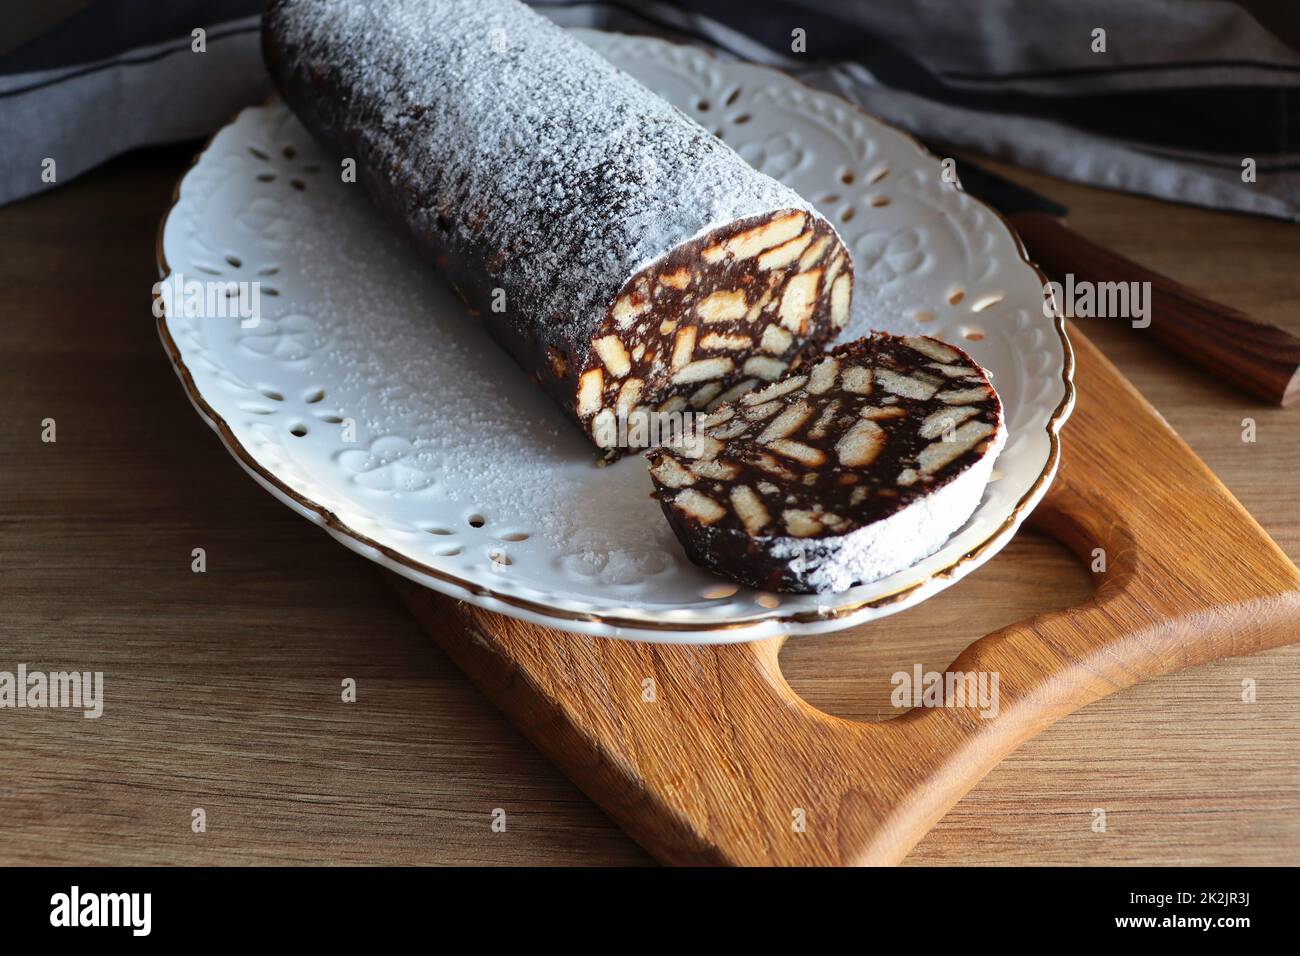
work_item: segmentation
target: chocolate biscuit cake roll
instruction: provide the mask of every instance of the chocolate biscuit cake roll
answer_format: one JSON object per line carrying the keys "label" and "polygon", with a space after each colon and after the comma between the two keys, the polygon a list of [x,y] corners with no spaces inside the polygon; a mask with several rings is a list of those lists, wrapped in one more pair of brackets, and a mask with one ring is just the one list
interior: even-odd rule
{"label": "chocolate biscuit cake roll", "polygon": [[704,430],[676,449],[664,447],[649,453],[651,474],[663,511],[692,561],[741,583],[767,590],[806,593],[839,591],[892,574],[937,550],[975,511],[1006,438],[1001,403],[983,370],[962,350],[936,339],[879,334],[838,348],[803,369],[721,406],[706,416]]}
{"label": "chocolate biscuit cake roll", "polygon": [[602,449],[616,454],[617,419],[651,411],[698,409],[780,377],[823,344],[848,319],[853,279],[849,255],[831,225],[793,191],[755,170],[725,144],[563,30],[513,0],[270,0],[264,21],[264,55],[275,83],[299,119],[338,156],[355,159],[359,180],[379,207],[446,276],[475,316]]}

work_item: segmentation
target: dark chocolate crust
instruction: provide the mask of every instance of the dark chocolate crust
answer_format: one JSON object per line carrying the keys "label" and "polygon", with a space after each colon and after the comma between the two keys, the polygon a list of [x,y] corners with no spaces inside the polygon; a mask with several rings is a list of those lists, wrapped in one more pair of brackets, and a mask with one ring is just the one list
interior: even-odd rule
{"label": "dark chocolate crust", "polygon": [[[271,0],[264,17],[263,46],[267,67],[286,102],[308,129],[338,157],[355,159],[358,180],[383,213],[448,280],[470,311],[595,442],[598,417],[705,405],[739,385],[750,387],[782,373],[823,342],[847,319],[852,283],[850,258],[832,227],[795,193],[751,168],[728,147],[566,33],[513,0]],[[743,293],[746,313],[709,325],[698,312],[710,293]],[[681,327],[698,325],[693,361],[718,360],[683,376],[670,363]],[[783,321],[779,305],[794,280],[809,304],[805,315],[784,318],[790,341],[764,330]],[[767,247],[744,237],[797,218],[798,232],[768,231],[782,242]],[[802,254],[764,269],[760,261],[786,260],[776,246]],[[686,284],[665,281],[686,269]]]}

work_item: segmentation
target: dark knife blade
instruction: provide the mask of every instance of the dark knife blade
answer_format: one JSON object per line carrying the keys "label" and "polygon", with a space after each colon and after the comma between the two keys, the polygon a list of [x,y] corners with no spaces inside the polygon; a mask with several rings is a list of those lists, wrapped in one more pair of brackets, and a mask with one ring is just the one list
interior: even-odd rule
{"label": "dark knife blade", "polygon": [[1006,216],[1022,212],[1039,212],[1060,218],[1068,213],[1068,208],[1029,189],[964,160],[958,160],[956,167],[957,175],[964,191],[989,204]]}
{"label": "dark knife blade", "polygon": [[[1267,401],[1284,406],[1300,401],[1300,339],[1282,329],[1253,320],[1238,310],[1203,297],[1191,289],[1095,243],[1070,229],[1064,220],[1068,208],[1029,189],[962,159],[955,168],[963,190],[998,210],[1018,232],[1030,258],[1052,278],[1062,280],[1069,274],[1073,285],[1126,283],[1151,289],[1146,320],[1131,323],[1134,329],[1149,330],[1154,340],[1222,380]],[[938,156],[950,155],[950,151],[932,149]],[[1071,315],[1071,303],[1061,302],[1062,307]]]}

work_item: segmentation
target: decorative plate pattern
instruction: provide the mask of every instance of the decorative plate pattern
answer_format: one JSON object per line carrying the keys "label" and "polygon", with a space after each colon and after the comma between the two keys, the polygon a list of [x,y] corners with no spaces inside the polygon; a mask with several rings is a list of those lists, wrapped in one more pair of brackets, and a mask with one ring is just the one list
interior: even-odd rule
{"label": "decorative plate pattern", "polygon": [[[940,551],[903,572],[836,596],[771,595],[736,587],[688,563],[661,514],[641,455],[601,469],[583,438],[465,313],[434,271],[416,258],[281,103],[246,110],[216,135],[178,186],[176,201],[160,230],[159,267],[178,301],[159,320],[160,335],[195,405],[245,468],[271,492],[352,549],[424,585],[489,609],[567,630],[645,640],[715,643],[838,629],[909,607],[958,580],[1001,548],[1045,491],[1060,458],[1057,433],[1072,405],[1072,357],[1061,319],[1043,314],[1043,280],[999,215],[943,179],[939,163],[910,138],[831,95],[814,91],[779,73],[651,39],[581,30],[578,36],[727,141],[754,165],[800,191],[834,222],[856,258],[854,311],[845,339],[873,329],[936,335],[964,346],[991,372],[1005,406],[1009,441],[977,513]],[[181,305],[190,280],[229,283],[230,318],[196,317]],[[240,319],[242,305],[256,293],[258,319]]]}

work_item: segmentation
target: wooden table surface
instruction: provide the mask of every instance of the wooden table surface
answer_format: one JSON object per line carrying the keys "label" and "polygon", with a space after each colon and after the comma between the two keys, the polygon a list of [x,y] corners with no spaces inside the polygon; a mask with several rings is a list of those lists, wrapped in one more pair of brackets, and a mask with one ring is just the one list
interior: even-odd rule
{"label": "wooden table surface", "polygon": [[[0,864],[194,863],[643,864],[650,860],[482,699],[411,619],[376,569],[279,504],[243,473],[188,404],[159,346],[150,309],[156,227],[194,146],[136,152],[48,194],[0,211],[0,670],[103,670],[106,702],[100,720],[61,710],[0,710]],[[1300,863],[1300,646],[1199,668],[1130,689],[1074,714],[1022,748],[965,797],[907,858],[913,864],[1093,863]],[[1053,541],[1024,531],[997,559],[927,604],[853,633],[791,641],[781,659],[792,685],[814,705],[847,718],[879,719],[890,713],[888,674],[919,661],[939,670],[970,642],[1000,625],[1076,601],[1090,587],[1083,569]],[[1079,187],[997,166],[999,170],[1069,205],[1080,232],[1262,319],[1300,332],[1300,227],[1185,208]],[[1082,326],[1217,473],[1294,560],[1300,560],[1300,413],[1261,406],[1180,363],[1120,324],[1091,319]],[[341,702],[341,680],[357,680],[357,702]],[[207,573],[190,570],[195,547],[206,549]],[[57,442],[40,440],[45,418],[56,419]],[[1242,442],[1245,417],[1257,422],[1257,442]],[[493,809],[506,810],[505,832],[491,829]],[[1106,832],[1093,830],[1095,808],[1106,810]],[[191,827],[196,807],[206,812],[206,832]],[[1255,681],[1256,701],[1242,701],[1246,679]]]}

